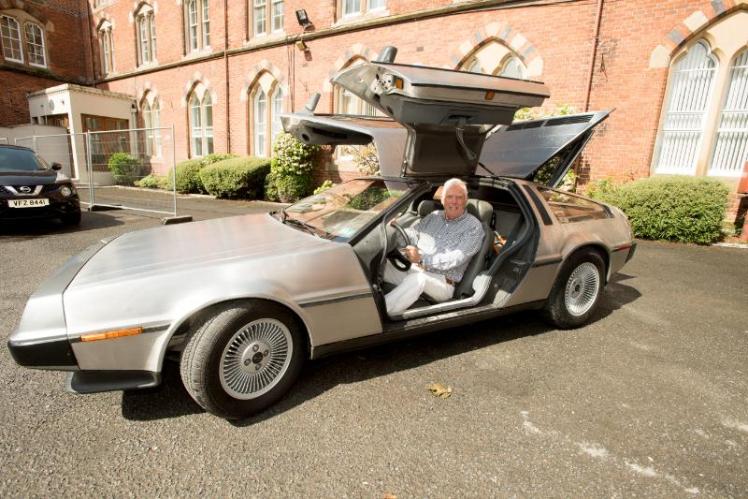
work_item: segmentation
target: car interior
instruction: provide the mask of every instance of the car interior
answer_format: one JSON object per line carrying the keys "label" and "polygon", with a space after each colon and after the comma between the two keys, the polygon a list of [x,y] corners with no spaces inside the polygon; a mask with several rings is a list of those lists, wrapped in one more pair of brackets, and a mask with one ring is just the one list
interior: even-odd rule
{"label": "car interior", "polygon": [[[405,320],[434,315],[475,306],[482,303],[500,307],[504,304],[529,265],[534,247],[532,235],[534,227],[526,207],[522,205],[504,182],[486,179],[469,184],[469,196],[466,211],[480,220],[484,230],[484,239],[478,251],[471,259],[461,281],[456,284],[453,299],[438,304],[425,295],[400,315],[388,317],[392,320]],[[398,256],[403,237],[397,237],[398,230],[389,224],[394,219],[396,224],[404,228],[410,227],[433,211],[443,209],[440,200],[440,184],[435,184],[423,191],[395,213],[389,216],[379,231],[375,230],[354,246],[354,250],[370,272],[370,278],[382,292],[382,296],[395,286],[381,280],[385,263],[388,259],[397,268],[402,268],[407,260]],[[377,243],[373,242],[375,232],[380,234]],[[374,243],[379,251],[373,252]]]}

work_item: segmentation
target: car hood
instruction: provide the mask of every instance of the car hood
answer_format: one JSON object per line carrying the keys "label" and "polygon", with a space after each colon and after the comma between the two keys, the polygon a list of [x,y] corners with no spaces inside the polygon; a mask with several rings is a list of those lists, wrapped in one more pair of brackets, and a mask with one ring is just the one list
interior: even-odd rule
{"label": "car hood", "polygon": [[67,179],[65,175],[53,170],[41,170],[37,171],[0,171],[0,185],[43,185],[52,184]]}
{"label": "car hood", "polygon": [[148,229],[122,235],[103,247],[79,272],[68,289],[113,281],[137,279],[141,277],[211,266],[240,259],[261,259],[265,257],[276,257],[280,254],[297,254],[315,249],[332,243],[283,224],[268,214],[252,214]]}

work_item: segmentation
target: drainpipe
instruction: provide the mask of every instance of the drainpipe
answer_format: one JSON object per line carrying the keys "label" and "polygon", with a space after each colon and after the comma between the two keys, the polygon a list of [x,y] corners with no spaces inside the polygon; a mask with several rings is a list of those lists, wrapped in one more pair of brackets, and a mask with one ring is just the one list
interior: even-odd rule
{"label": "drainpipe", "polygon": [[596,56],[599,38],[603,6],[603,0],[598,0],[595,28],[593,40],[592,56],[591,58],[588,77],[588,81],[586,99],[584,109],[585,112],[589,110],[595,63]]}
{"label": "drainpipe", "polygon": [[231,132],[230,127],[229,106],[230,102],[229,95],[230,88],[229,75],[229,71],[228,52],[229,48],[228,43],[228,0],[224,0],[223,4],[224,10],[224,58],[225,80],[225,122],[227,142],[227,153],[231,153]]}

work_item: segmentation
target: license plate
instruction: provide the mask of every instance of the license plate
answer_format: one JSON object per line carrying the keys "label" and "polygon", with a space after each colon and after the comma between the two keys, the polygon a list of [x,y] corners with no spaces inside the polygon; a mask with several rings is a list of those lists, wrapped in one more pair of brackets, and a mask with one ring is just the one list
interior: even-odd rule
{"label": "license plate", "polygon": [[28,208],[35,207],[48,206],[50,201],[46,198],[33,198],[31,199],[24,199],[8,200],[9,207],[14,208]]}

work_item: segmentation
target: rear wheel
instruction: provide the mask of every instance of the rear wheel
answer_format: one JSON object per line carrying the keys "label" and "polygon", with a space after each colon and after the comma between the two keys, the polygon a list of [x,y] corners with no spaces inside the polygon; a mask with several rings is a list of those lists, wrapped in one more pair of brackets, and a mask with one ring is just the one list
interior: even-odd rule
{"label": "rear wheel", "polygon": [[563,329],[579,327],[587,322],[596,309],[604,286],[604,262],[599,253],[590,249],[585,249],[572,255],[563,267],[552,289],[544,310],[547,319],[554,325]]}
{"label": "rear wheel", "polygon": [[305,357],[305,344],[301,329],[295,317],[285,309],[275,304],[259,301],[229,304],[216,310],[213,316],[191,336],[181,358],[181,377],[187,390],[196,402],[209,412],[228,419],[241,419],[263,410],[278,400],[287,392],[298,376]]}

